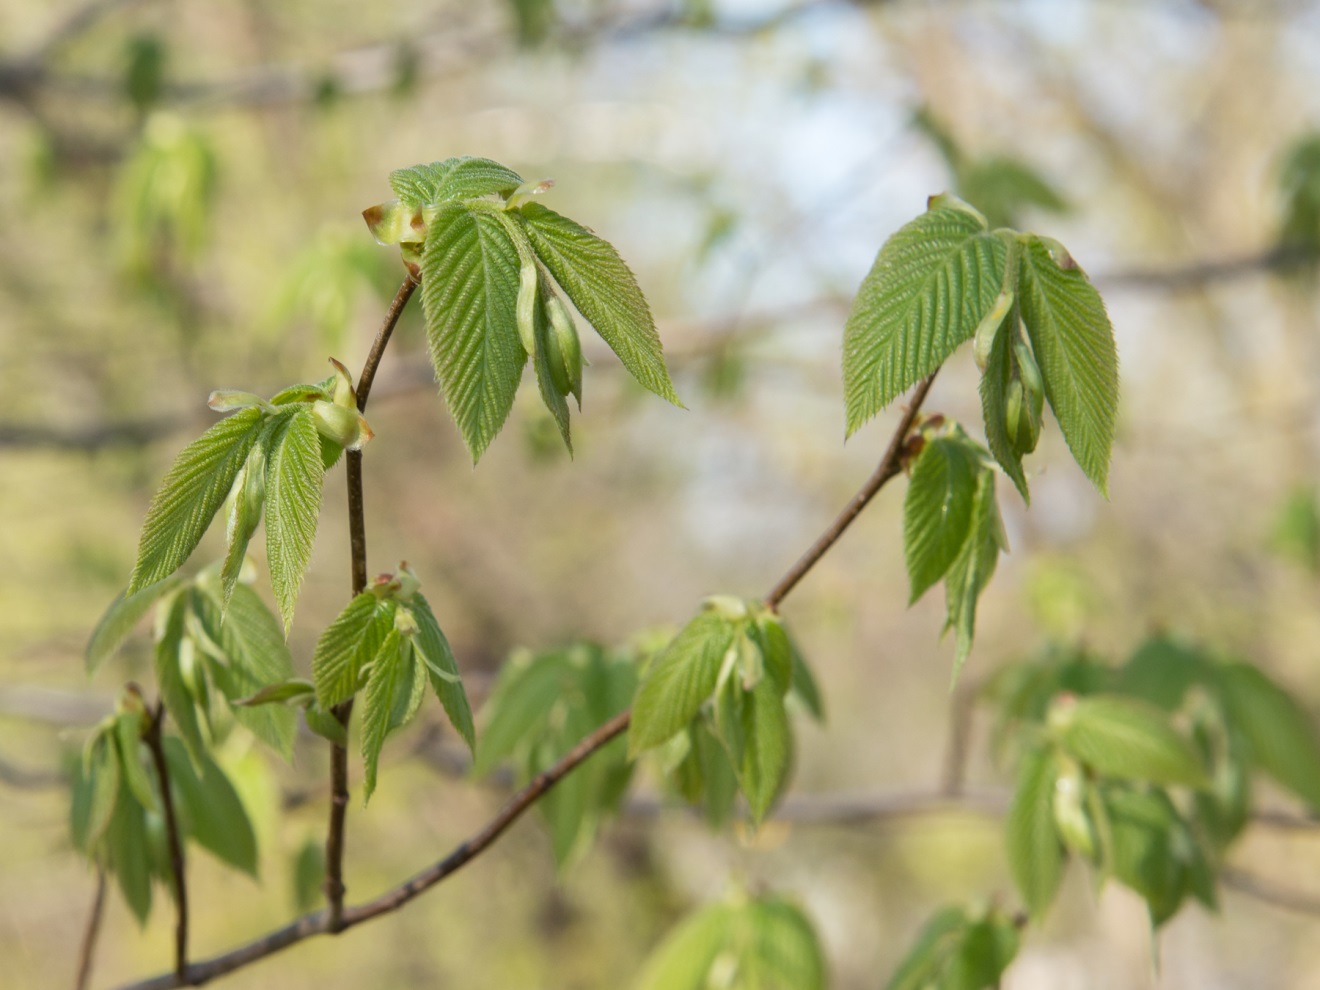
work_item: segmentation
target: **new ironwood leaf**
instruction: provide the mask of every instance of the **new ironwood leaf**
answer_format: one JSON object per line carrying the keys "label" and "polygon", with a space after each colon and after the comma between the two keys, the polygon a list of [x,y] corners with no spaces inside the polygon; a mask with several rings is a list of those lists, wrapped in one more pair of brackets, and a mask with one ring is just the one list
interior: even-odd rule
{"label": "new ironwood leaf", "polygon": [[721,666],[735,638],[735,628],[717,610],[707,608],[693,618],[658,658],[639,689],[633,709],[629,738],[629,752],[634,755],[665,742],[684,728],[714,692]]}
{"label": "new ironwood leaf", "polygon": [[266,464],[266,500],[265,517],[268,565],[275,595],[287,634],[292,622],[297,596],[313,549],[322,494],[324,470],[320,440],[309,405],[299,405],[274,432]]}
{"label": "new ironwood leaf", "polygon": [[391,188],[402,203],[413,208],[438,205],[449,201],[471,199],[498,193],[509,193],[523,184],[523,179],[516,173],[504,166],[489,159],[465,156],[394,170],[389,177]]}
{"label": "new ironwood leaf", "polygon": [[969,536],[981,465],[975,451],[954,437],[937,437],[927,443],[914,463],[904,505],[904,548],[911,589],[910,602],[916,602],[928,588],[943,577],[958,557]]}
{"label": "new ironwood leaf", "polygon": [[362,669],[373,657],[388,634],[393,628],[396,604],[393,600],[381,599],[369,591],[357,595],[323,633],[318,641],[313,658],[313,671],[318,703],[325,711],[353,696],[358,687]]}
{"label": "new ironwood leaf", "polygon": [[1052,901],[1062,878],[1065,851],[1054,828],[1053,797],[1057,776],[1057,760],[1048,749],[1035,749],[1024,754],[1019,770],[1017,787],[1006,825],[1007,854],[1010,870],[1033,919],[1040,920]]}

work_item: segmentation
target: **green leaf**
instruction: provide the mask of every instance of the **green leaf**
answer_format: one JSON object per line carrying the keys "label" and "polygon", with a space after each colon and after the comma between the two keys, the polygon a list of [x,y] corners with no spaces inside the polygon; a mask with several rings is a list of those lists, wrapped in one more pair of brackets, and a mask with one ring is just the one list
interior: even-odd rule
{"label": "green leaf", "polygon": [[740,786],[747,798],[753,821],[759,824],[783,789],[788,776],[792,755],[792,735],[784,708],[783,698],[772,679],[767,677],[762,679],[745,697],[742,713],[743,756],[739,770]]}
{"label": "green leaf", "polygon": [[233,704],[244,707],[254,707],[271,704],[300,705],[312,702],[315,697],[315,685],[310,681],[299,679],[290,680],[270,684],[247,697],[235,700]]}
{"label": "green leaf", "polygon": [[542,737],[550,713],[562,696],[562,684],[570,661],[567,654],[558,652],[534,656],[527,653],[517,654],[501,669],[499,677],[483,710],[483,728],[480,747],[476,754],[472,772],[477,777],[485,776],[498,765],[524,748],[527,742]]}
{"label": "green leaf", "polygon": [[1245,736],[1252,761],[1282,785],[1315,809],[1320,811],[1320,736],[1310,715],[1283,689],[1267,677],[1259,668],[1247,663],[1236,662],[1223,665],[1218,672],[1220,693],[1232,727]]}
{"label": "green leaf", "polygon": [[739,788],[737,774],[724,747],[714,736],[706,720],[698,719],[691,724],[684,735],[671,740],[670,745],[681,740],[685,747],[684,755],[670,773],[670,781],[681,796],[691,804],[702,806],[708,824],[713,828],[722,828],[731,816]]}
{"label": "green leaf", "polygon": [[185,637],[185,626],[191,592],[181,592],[163,606],[164,612],[158,611],[156,622],[156,643],[154,653],[154,669],[158,691],[168,713],[194,760],[199,760],[205,745],[197,712],[198,700],[194,693],[194,685],[199,681],[198,658],[192,642]]}
{"label": "green leaf", "polygon": [[1111,828],[1113,849],[1111,867],[1114,877],[1146,899],[1152,924],[1157,928],[1174,915],[1181,904],[1190,883],[1189,864],[1178,852],[1180,847],[1190,851],[1196,848],[1176,809],[1163,791],[1140,792],[1123,789],[1110,789],[1105,796],[1105,805]]}
{"label": "green leaf", "polygon": [[213,657],[209,667],[213,681],[230,705],[235,717],[242,725],[288,760],[292,761],[296,722],[295,713],[281,706],[248,707],[237,703],[273,685],[285,683],[293,676],[293,662],[278,619],[250,586],[240,585],[234,589],[227,616],[222,615],[221,591],[215,582],[202,582],[193,599],[194,610],[207,636],[223,654],[223,660]]}
{"label": "green leaf", "polygon": [[441,208],[430,225],[422,260],[422,299],[431,357],[447,405],[475,463],[500,430],[510,413],[527,355],[518,336],[516,310],[520,268],[519,256],[499,217],[490,212],[451,203]]}
{"label": "green leaf", "polygon": [[1053,797],[1057,775],[1057,764],[1054,756],[1048,749],[1035,749],[1024,754],[1018,773],[1018,783],[1006,825],[1007,852],[1010,870],[1033,919],[1041,920],[1053,900],[1063,877],[1064,851],[1054,827]]}
{"label": "green leaf", "polygon": [[273,419],[267,423],[235,480],[226,531],[227,547],[219,578],[222,591],[222,611],[227,607],[246,560],[247,548],[261,518],[265,502],[266,464],[267,449],[280,421]]}
{"label": "green leaf", "polygon": [[641,385],[671,403],[681,406],[665,365],[661,342],[648,304],[634,276],[612,245],[577,223],[533,202],[517,209],[536,253],[563,291]]}
{"label": "green leaf", "polygon": [[1112,328],[1100,295],[1065,251],[1057,262],[1045,240],[1031,234],[1021,254],[1019,297],[1022,315],[1044,382],[1046,396],[1075,460],[1099,491],[1107,497],[1107,479],[1116,422],[1118,395],[1118,362]]}
{"label": "green leaf", "polygon": [[313,657],[313,673],[319,705],[326,711],[353,696],[358,689],[362,668],[375,654],[393,626],[397,604],[391,600],[378,598],[368,590],[355,597],[319,638]]}
{"label": "green leaf", "polygon": [[181,578],[171,578],[147,586],[132,595],[118,595],[97,623],[85,652],[85,664],[88,674],[94,672],[99,665],[116,653],[136,626],[156,602],[179,586]]}
{"label": "green leaf", "polygon": [[964,934],[958,951],[950,960],[939,990],[998,990],[1003,974],[1017,954],[1020,939],[1018,930],[1011,920],[995,911],[971,925]]}
{"label": "green leaf", "polygon": [[104,837],[107,869],[115,876],[125,900],[140,925],[144,925],[149,917],[152,901],[153,862],[156,858],[147,826],[146,813],[142,806],[128,794],[125,784],[121,790]]}
{"label": "green leaf", "polygon": [[824,954],[813,926],[806,916],[796,905],[777,897],[753,901],[746,912],[751,933],[748,970],[757,977],[749,985],[756,987],[789,990],[825,990],[827,973]]}
{"label": "green leaf", "polygon": [[1169,637],[1161,635],[1153,637],[1141,645],[1118,673],[1114,689],[1119,693],[1138,698],[1167,711],[1178,710],[1192,686],[1214,680],[1215,670],[1201,653]]}
{"label": "green leaf", "polygon": [[196,770],[188,754],[176,739],[169,737],[164,740],[165,757],[185,834],[223,862],[256,877],[258,864],[256,836],[246,809],[229,779],[206,751],[202,752],[199,766]]}
{"label": "green leaf", "polygon": [[1164,712],[1139,700],[1109,695],[1096,695],[1062,702],[1051,715],[1051,725],[1057,724],[1059,740],[1068,752],[1100,774],[1124,779],[1146,781],[1157,784],[1206,788],[1210,783],[1203,764],[1188,742],[1175,731]]}
{"label": "green leaf", "polygon": [[[418,592],[409,605],[417,621],[419,631],[413,639],[413,646],[426,668],[432,689],[441,703],[451,723],[466,743],[470,751],[475,752],[476,738],[472,712],[461,680],[457,662],[429,604]],[[449,676],[443,677],[436,673],[437,669]]]}
{"label": "green leaf", "polygon": [[148,811],[158,811],[159,807],[152,779],[143,763],[142,734],[147,716],[142,711],[126,711],[117,715],[115,721],[115,736],[118,747],[121,767],[121,777],[133,799]]}
{"label": "green leaf", "polygon": [[283,621],[286,636],[291,625],[299,589],[311,555],[317,527],[324,475],[320,442],[309,406],[299,406],[272,436],[266,469],[266,516],[267,560],[275,595]]}
{"label": "green leaf", "polygon": [[1007,431],[1007,394],[1013,375],[1013,342],[1019,322],[1019,307],[1015,306],[994,334],[979,388],[987,444],[992,455],[1012,481],[1026,502],[1030,501],[1028,486],[1022,464],[1022,454],[1010,440]]}
{"label": "green leaf", "polygon": [[736,919],[735,908],[726,904],[715,904],[693,913],[671,932],[648,958],[635,985],[635,990],[706,990],[710,986],[708,976],[717,959],[726,949],[735,930]]}
{"label": "green leaf", "polygon": [[713,693],[725,655],[734,644],[735,628],[715,610],[706,609],[691,620],[653,664],[652,668],[641,684],[634,704],[629,736],[629,751],[632,756],[666,741],[684,728]]}
{"label": "green leaf", "polygon": [[216,424],[180,453],[167,473],[150,505],[141,535],[137,559],[127,592],[130,596],[168,577],[184,563],[198,544],[227,495],[261,428],[262,411],[249,407]]}
{"label": "green leaf", "polygon": [[886,986],[886,990],[927,990],[932,987],[941,987],[938,981],[949,958],[961,945],[970,923],[967,913],[960,907],[952,906],[940,909],[923,927],[915,942]]}
{"label": "green leaf", "polygon": [[71,836],[75,847],[89,855],[94,852],[110,823],[120,791],[122,774],[116,745],[112,737],[102,730],[90,739],[85,758],[78,764],[73,785],[73,802],[71,808]]}
{"label": "green leaf", "polygon": [[472,199],[496,193],[509,193],[524,183],[520,175],[490,159],[463,156],[392,171],[389,177],[391,188],[400,201],[412,208],[437,205],[455,200]]}
{"label": "green leaf", "polygon": [[364,803],[368,802],[376,786],[379,755],[387,735],[405,721],[407,709],[411,707],[416,668],[411,653],[397,629],[390,629],[372,659],[362,697],[362,752],[365,764]]}
{"label": "green leaf", "polygon": [[937,437],[926,444],[913,465],[904,505],[904,548],[911,588],[910,603],[916,602],[929,587],[944,577],[959,555],[969,537],[980,472],[979,458],[965,443],[951,437]]}
{"label": "green leaf", "polygon": [[820,723],[825,722],[825,709],[822,695],[809,666],[794,642],[790,639],[792,667],[790,694],[801,701],[815,720]]}
{"label": "green leaf", "polygon": [[973,641],[977,605],[995,570],[1000,552],[1008,548],[998,507],[994,472],[983,468],[978,477],[969,535],[962,549],[945,576],[947,616],[945,628],[955,630],[956,650],[953,678],[955,682],[970,652]]}
{"label": "green leaf", "polygon": [[304,709],[303,714],[309,730],[342,748],[347,748],[348,743],[347,728],[333,713],[322,708],[319,703],[313,703]]}
{"label": "green leaf", "polygon": [[1001,241],[987,232],[983,222],[964,210],[938,204],[897,231],[882,247],[871,270],[862,283],[844,332],[843,368],[848,436],[914,383],[934,371],[960,344],[972,336],[983,316],[992,309],[1003,282],[1006,250]]}
{"label": "green leaf", "polygon": [[563,355],[558,353],[558,344],[553,340],[554,332],[546,309],[547,303],[544,292],[538,292],[533,309],[533,333],[534,351],[533,362],[539,390],[544,404],[551,415],[568,450],[572,454],[570,411],[566,398],[569,393],[568,382],[559,380],[553,363],[556,357],[563,363]]}

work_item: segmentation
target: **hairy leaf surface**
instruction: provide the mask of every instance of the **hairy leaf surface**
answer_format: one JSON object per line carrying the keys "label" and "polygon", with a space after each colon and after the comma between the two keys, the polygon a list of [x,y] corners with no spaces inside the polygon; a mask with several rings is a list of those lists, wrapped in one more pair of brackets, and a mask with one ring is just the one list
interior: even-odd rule
{"label": "hairy leaf surface", "polygon": [[524,183],[523,179],[516,173],[501,164],[485,158],[463,156],[392,171],[389,177],[391,188],[402,203],[414,208],[439,204],[455,200],[471,199],[497,193],[509,193]]}
{"label": "hairy leaf surface", "polygon": [[298,593],[313,550],[321,501],[324,472],[320,442],[310,407],[300,405],[274,433],[266,467],[266,512],[267,560],[274,592],[287,634],[292,623]]}
{"label": "hairy leaf surface", "polygon": [[634,755],[665,742],[684,728],[714,692],[722,663],[735,638],[735,631],[729,622],[716,611],[707,608],[692,619],[654,663],[653,667],[639,688],[633,711],[629,737],[629,752]]}
{"label": "hairy leaf surface", "polygon": [[357,690],[363,666],[373,658],[393,626],[396,603],[390,600],[381,600],[368,591],[357,595],[324,632],[318,641],[313,658],[313,672],[318,702],[325,711],[351,697]]}
{"label": "hairy leaf surface", "polygon": [[979,458],[966,444],[952,437],[938,437],[927,443],[913,465],[904,505],[904,548],[911,589],[910,602],[916,602],[928,588],[942,578],[958,557],[969,536],[979,477]]}

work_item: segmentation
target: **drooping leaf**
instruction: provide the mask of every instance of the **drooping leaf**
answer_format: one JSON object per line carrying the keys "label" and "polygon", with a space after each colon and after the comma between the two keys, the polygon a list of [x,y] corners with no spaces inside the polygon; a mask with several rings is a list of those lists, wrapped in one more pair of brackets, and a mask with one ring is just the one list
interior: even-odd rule
{"label": "drooping leaf", "polygon": [[315,909],[323,899],[323,885],[325,877],[325,863],[324,846],[322,842],[309,838],[301,847],[294,861],[292,881],[294,908],[298,913],[305,913]]}
{"label": "drooping leaf", "polygon": [[825,722],[825,708],[822,694],[809,666],[794,642],[790,639],[792,667],[790,695],[800,700],[815,720],[821,723]]}
{"label": "drooping leaf", "polygon": [[227,546],[219,577],[222,594],[222,611],[227,607],[246,560],[247,548],[262,516],[265,503],[266,455],[273,433],[279,426],[279,420],[272,418],[265,426],[249,454],[235,481],[231,496],[232,500],[227,520],[226,533]]}
{"label": "drooping leaf", "polygon": [[198,770],[178,740],[168,736],[163,743],[172,787],[177,798],[178,810],[186,835],[225,863],[256,877],[258,864],[256,836],[246,809],[229,779],[206,751],[202,751]]}
{"label": "drooping leaf", "polygon": [[151,503],[142,530],[137,559],[127,592],[130,596],[168,577],[184,563],[198,544],[227,495],[261,428],[262,410],[248,407],[214,425],[181,452],[167,473]]}
{"label": "drooping leaf", "polygon": [[629,753],[634,755],[665,742],[684,728],[714,691],[725,656],[735,640],[734,627],[714,609],[705,609],[689,622],[657,660],[639,688],[633,711],[629,735]]}
{"label": "drooping leaf", "polygon": [[502,427],[509,414],[527,356],[517,332],[516,308],[521,266],[517,252],[499,218],[490,212],[452,203],[441,207],[431,222],[422,259],[422,299],[432,362],[446,403],[475,463]]}
{"label": "drooping leaf", "polygon": [[1312,717],[1286,691],[1251,664],[1236,662],[1223,665],[1218,672],[1220,691],[1231,725],[1245,737],[1252,761],[1282,785],[1316,810],[1320,810],[1320,734]]}
{"label": "drooping leaf", "polygon": [[792,736],[782,697],[771,678],[763,678],[746,696],[742,712],[743,757],[739,769],[740,786],[747,799],[753,822],[760,823],[783,788],[790,768],[792,756]]}
{"label": "drooping leaf", "polygon": [[97,623],[85,652],[85,664],[88,674],[92,673],[103,662],[117,652],[136,626],[157,601],[178,587],[182,579],[177,577],[167,579],[150,585],[131,595],[118,595]]}
{"label": "drooping leaf", "polygon": [[800,908],[786,900],[772,896],[752,901],[747,910],[747,922],[751,935],[746,968],[751,978],[748,984],[770,990],[825,990],[827,969],[820,941],[812,924]]}
{"label": "drooping leaf", "polygon": [[572,454],[570,411],[566,398],[569,393],[566,370],[561,374],[557,374],[553,363],[556,358],[562,363],[564,357],[558,353],[558,347],[546,308],[545,293],[538,293],[533,309],[533,339],[534,347],[533,364],[541,397],[557,427],[567,449]]}
{"label": "drooping leaf", "polygon": [[441,703],[451,723],[466,743],[470,751],[476,752],[476,738],[472,712],[461,679],[457,662],[428,602],[418,592],[409,605],[417,621],[418,633],[413,644],[426,668],[432,689]]}
{"label": "drooping leaf", "polygon": [[1146,899],[1152,925],[1158,927],[1175,914],[1189,888],[1189,860],[1195,845],[1176,809],[1165,793],[1158,790],[1143,792],[1125,789],[1109,789],[1104,798],[1113,838],[1112,871],[1114,877]]}
{"label": "drooping leaf", "polygon": [[463,156],[392,171],[389,177],[391,188],[402,203],[412,208],[434,206],[456,200],[472,199],[498,193],[509,193],[524,183],[520,175],[490,159]]}
{"label": "drooping leaf", "polygon": [[1068,752],[1100,774],[1124,779],[1201,788],[1210,786],[1203,763],[1190,745],[1173,727],[1163,711],[1135,699],[1106,695],[1095,695],[1066,701],[1050,719],[1059,725],[1059,739]]}
{"label": "drooping leaf", "polygon": [[191,641],[185,637],[185,626],[190,592],[183,591],[161,606],[156,618],[154,669],[158,691],[168,713],[193,759],[199,761],[205,745],[197,712],[198,702],[192,686],[198,682],[197,658]]}
{"label": "drooping leaf", "polygon": [[849,436],[909,387],[935,370],[956,347],[973,335],[982,318],[992,309],[1003,282],[1006,251],[1002,242],[987,231],[983,218],[951,205],[934,205],[926,213],[902,227],[882,247],[871,270],[862,283],[845,329],[843,366],[848,432]]}
{"label": "drooping leaf", "polygon": [[1107,496],[1107,479],[1117,416],[1118,390],[1118,364],[1113,332],[1102,299],[1085,274],[1064,251],[1057,261],[1046,242],[1032,234],[1021,251],[1019,296],[1022,316],[1044,380],[1045,393],[1066,441],[1078,465],[1101,493]]}
{"label": "drooping leaf", "polygon": [[142,711],[123,711],[116,716],[114,733],[119,752],[122,779],[133,799],[148,811],[158,811],[159,807],[152,776],[148,774],[143,762],[145,752],[142,743],[142,735],[147,717]]}
{"label": "drooping leaf", "polygon": [[[1015,305],[994,334],[979,388],[987,444],[992,455],[1012,481],[1025,501],[1030,502],[1028,487],[1022,464],[1022,454],[1009,439],[1007,428],[1007,397],[1013,374],[1013,342],[1019,323],[1019,307]],[[1011,245],[1005,250],[1018,252],[1019,246]]]}
{"label": "drooping leaf", "polygon": [[1193,686],[1213,679],[1214,669],[1200,652],[1168,636],[1158,635],[1144,642],[1118,672],[1114,689],[1119,693],[1141,699],[1167,711],[1173,711],[1179,708],[1188,692]]}
{"label": "drooping leaf", "polygon": [[932,987],[940,987],[939,979],[949,959],[961,945],[970,923],[967,913],[961,907],[949,906],[939,910],[923,927],[915,942],[886,986],[886,990],[927,990]]}
{"label": "drooping leaf", "polygon": [[946,628],[955,632],[956,648],[953,678],[955,682],[971,650],[974,634],[977,605],[996,568],[999,554],[1008,547],[998,506],[994,472],[983,468],[979,472],[969,534],[960,553],[949,568],[945,578],[947,615]]}
{"label": "drooping leaf", "polygon": [[266,465],[266,512],[267,560],[274,592],[287,634],[292,622],[297,597],[313,548],[320,508],[324,473],[319,436],[309,406],[299,406],[272,437]]}
{"label": "drooping leaf", "polygon": [[393,626],[397,605],[393,600],[376,598],[370,591],[357,595],[323,633],[318,641],[313,658],[313,673],[319,705],[326,711],[351,697],[358,689],[362,668],[375,654]]}
{"label": "drooping leaf", "polygon": [[1007,853],[1010,870],[1032,917],[1038,920],[1043,917],[1054,898],[1062,878],[1064,859],[1064,849],[1055,830],[1053,810],[1053,796],[1057,775],[1057,760],[1047,748],[1028,751],[1023,757],[1019,768],[1017,786],[1006,824]]}
{"label": "drooping leaf", "polygon": [[111,736],[103,731],[98,731],[89,742],[84,759],[77,764],[73,784],[73,799],[70,818],[72,839],[75,847],[89,855],[93,854],[110,823],[120,791],[122,776],[117,747]]}
{"label": "drooping leaf", "polygon": [[295,713],[284,706],[270,705],[254,707],[236,705],[239,700],[247,698],[272,685],[287,682],[293,675],[292,658],[277,617],[272,614],[255,590],[246,585],[238,585],[233,591],[227,616],[222,615],[221,591],[214,582],[202,582],[193,599],[193,607],[209,639],[218,647],[223,657],[212,657],[209,669],[215,685],[230,704],[233,714],[238,721],[287,760],[292,760],[296,721]]}
{"label": "drooping leaf", "polygon": [[914,463],[904,505],[904,548],[911,589],[910,602],[916,602],[928,588],[942,578],[957,559],[971,532],[972,514],[978,486],[979,460],[966,444],[953,437],[937,437],[926,444]]}
{"label": "drooping leaf", "polygon": [[121,784],[121,790],[104,837],[107,869],[114,875],[126,902],[140,925],[145,925],[151,911],[154,856],[144,808],[128,793],[126,785]]}
{"label": "drooping leaf", "polygon": [[533,202],[518,208],[536,254],[553,275],[559,286],[641,385],[675,405],[680,405],[664,362],[662,346],[649,307],[633,275],[612,245],[577,223]]}
{"label": "drooping leaf", "polygon": [[414,679],[414,669],[411,654],[397,629],[390,629],[371,660],[362,700],[362,750],[365,768],[363,789],[364,803],[368,801],[376,786],[379,755],[386,737],[400,722],[401,695],[404,709],[410,705]]}

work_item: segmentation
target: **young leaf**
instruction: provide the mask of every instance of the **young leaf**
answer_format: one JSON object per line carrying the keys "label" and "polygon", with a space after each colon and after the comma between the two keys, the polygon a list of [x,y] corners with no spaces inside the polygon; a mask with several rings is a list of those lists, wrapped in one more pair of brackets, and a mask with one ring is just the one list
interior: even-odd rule
{"label": "young leaf", "polygon": [[417,621],[418,632],[413,638],[413,646],[426,669],[432,689],[441,703],[451,723],[466,743],[470,751],[475,752],[475,731],[471,709],[461,680],[458,666],[449,644],[425,598],[418,592],[413,598],[409,606]]}
{"label": "young leaf", "polygon": [[1140,792],[1123,789],[1109,789],[1104,798],[1112,836],[1111,870],[1115,878],[1138,893],[1146,900],[1152,925],[1158,927],[1174,915],[1181,904],[1189,885],[1188,863],[1179,852],[1180,847],[1190,853],[1195,849],[1195,843],[1167,795],[1163,791]]}
{"label": "young leaf", "polygon": [[904,505],[904,547],[911,588],[910,603],[916,602],[928,588],[943,577],[958,557],[969,536],[979,477],[979,458],[963,442],[951,437],[938,437],[927,443],[914,463]]}
{"label": "young leaf", "polygon": [[983,468],[979,473],[969,535],[962,549],[945,576],[947,614],[946,629],[953,629],[956,637],[956,650],[953,678],[955,682],[971,650],[978,602],[994,573],[1000,552],[1008,548],[998,507],[994,472]]}
{"label": "young leaf", "polygon": [[1065,251],[1057,261],[1046,242],[1032,234],[1021,252],[1019,296],[1022,316],[1043,377],[1046,395],[1074,459],[1099,491],[1107,497],[1107,478],[1117,415],[1118,387],[1118,361],[1112,329],[1101,296]]}
{"label": "young leaf", "polygon": [[119,751],[122,779],[133,798],[146,810],[158,811],[159,807],[152,779],[143,764],[142,735],[146,715],[140,711],[126,711],[116,715],[115,736]]}
{"label": "young leaf", "polygon": [[766,676],[746,695],[742,711],[743,754],[739,770],[740,786],[747,798],[753,821],[758,824],[765,816],[786,783],[792,756],[792,734],[784,708],[783,698],[772,679]]}
{"label": "young leaf", "polygon": [[659,947],[649,956],[635,985],[635,990],[704,990],[711,985],[709,975],[717,959],[728,947],[735,931],[736,919],[735,908],[727,904],[714,904],[694,913],[668,934]]}
{"label": "young leaf", "polygon": [[234,589],[227,617],[222,616],[221,591],[214,581],[200,583],[192,601],[192,606],[207,636],[223,655],[223,660],[214,657],[208,666],[214,683],[229,703],[237,720],[287,760],[292,760],[296,721],[295,713],[283,706],[244,707],[236,703],[271,685],[287,682],[293,676],[293,662],[279,622],[251,586],[239,585]]}
{"label": "young leaf", "polygon": [[388,733],[402,723],[400,707],[406,710],[411,704],[415,666],[405,642],[396,629],[390,629],[372,659],[363,694],[362,715],[362,750],[365,766],[363,791],[365,805],[376,787],[379,754]]}
{"label": "young leaf", "polygon": [[438,205],[449,201],[471,199],[498,193],[510,193],[524,183],[517,173],[489,159],[463,156],[392,171],[389,177],[391,188],[402,203],[413,208]]}
{"label": "young leaf", "polygon": [[1032,917],[1040,920],[1054,898],[1062,878],[1064,850],[1055,830],[1053,810],[1053,796],[1057,775],[1057,765],[1054,755],[1047,749],[1035,749],[1024,754],[1018,773],[1018,783],[1006,825],[1007,852],[1010,870]]}
{"label": "young leaf", "polygon": [[818,936],[805,914],[794,904],[778,898],[766,898],[751,902],[746,912],[751,933],[748,973],[752,976],[751,985],[786,990],[824,990],[826,983],[826,968],[824,955]]}
{"label": "young leaf", "polygon": [[374,656],[392,628],[397,604],[391,600],[378,598],[368,590],[355,597],[319,638],[313,657],[313,673],[319,705],[326,711],[353,696],[358,689],[362,668]]}
{"label": "young leaf", "polygon": [[299,589],[312,553],[320,507],[324,474],[319,437],[309,407],[299,406],[272,436],[266,469],[266,519],[267,557],[273,588],[283,621],[286,636],[291,625]]}
{"label": "young leaf", "polygon": [[85,757],[78,766],[73,788],[74,796],[71,812],[71,834],[75,847],[90,855],[94,851],[110,823],[120,791],[121,773],[117,747],[109,734],[99,730],[90,741]]}
{"label": "young leaf", "polygon": [[941,987],[940,978],[949,958],[961,946],[970,923],[967,914],[962,908],[951,906],[940,909],[923,927],[915,942],[886,986],[886,990],[927,990],[931,987]]}
{"label": "young leaf", "polygon": [[1005,245],[986,230],[983,219],[954,206],[933,204],[930,210],[901,228],[885,243],[860,288],[845,328],[843,366],[848,436],[909,387],[936,369],[957,346],[972,336],[983,317],[992,310],[1003,281],[1006,253]]}
{"label": "young leaf", "polygon": [[104,837],[107,869],[115,875],[125,900],[140,925],[144,925],[150,913],[152,898],[153,861],[157,859],[152,848],[144,808],[129,794],[125,785],[121,785],[121,790]]}
{"label": "young leaf", "polygon": [[680,405],[664,362],[662,346],[649,307],[633,275],[612,245],[577,223],[533,202],[518,208],[534,250],[569,298],[641,385],[675,405]]}
{"label": "young leaf", "polygon": [[191,686],[197,682],[195,666],[201,661],[195,655],[192,642],[184,636],[190,592],[184,591],[162,605],[156,616],[156,642],[154,652],[154,669],[158,691],[168,713],[194,760],[199,760],[205,745],[197,713],[198,701]]}
{"label": "young leaf", "polygon": [[325,866],[324,843],[310,837],[301,847],[294,861],[292,883],[295,912],[305,913],[315,909],[321,903],[323,896],[323,885],[326,871]]}
{"label": "young leaf", "polygon": [[226,531],[227,550],[220,572],[220,583],[222,591],[222,611],[227,607],[246,560],[247,548],[261,518],[265,501],[266,467],[266,448],[279,420],[271,420],[266,425],[235,480]]}
{"label": "young leaf", "polygon": [[1013,375],[1013,343],[1019,321],[1019,309],[1015,306],[994,334],[979,388],[987,444],[991,453],[1013,482],[1025,501],[1030,501],[1027,483],[1022,464],[1022,454],[1009,439],[1007,428],[1007,395]]}
{"label": "young leaf", "polygon": [[571,456],[572,448],[570,425],[570,411],[566,397],[569,393],[571,385],[567,377],[567,369],[562,368],[557,372],[554,362],[558,360],[562,366],[565,357],[560,352],[547,311],[547,300],[544,292],[539,294],[534,302],[532,314],[533,344],[534,349],[533,360],[538,386],[543,402],[550,413]]}
{"label": "young leaf", "polygon": [[85,652],[85,664],[88,674],[92,673],[99,665],[118,651],[138,623],[157,601],[178,587],[182,579],[175,577],[152,584],[131,595],[118,595],[97,623]]}
{"label": "young leaf", "polygon": [[734,643],[735,628],[715,610],[706,609],[693,618],[658,658],[639,688],[634,706],[629,736],[629,751],[632,756],[666,741],[684,728],[714,691],[725,656]]}
{"label": "young leaf", "polygon": [[1167,711],[1177,711],[1190,689],[1196,684],[1214,680],[1215,669],[1201,653],[1169,637],[1161,635],[1149,639],[1139,647],[1118,673],[1114,689],[1119,693],[1141,699]]}
{"label": "young leaf", "polygon": [[179,741],[171,737],[164,740],[166,761],[184,829],[188,836],[224,862],[256,878],[258,863],[256,836],[244,805],[224,772],[203,749],[197,771]]}
{"label": "young leaf", "polygon": [[431,222],[422,259],[422,298],[431,357],[446,402],[475,463],[502,427],[509,414],[527,356],[517,333],[516,308],[521,266],[516,249],[496,214],[458,204],[443,205]]}
{"label": "young leaf", "polygon": [[1051,723],[1059,726],[1059,739],[1068,752],[1100,774],[1125,779],[1146,781],[1157,784],[1204,788],[1210,785],[1204,766],[1188,742],[1174,730],[1164,712],[1141,701],[1115,696],[1098,695],[1064,701],[1051,714]]}
{"label": "young leaf", "polygon": [[261,429],[262,411],[254,407],[245,409],[214,425],[181,452],[167,473],[151,503],[143,526],[136,563],[126,594],[130,596],[168,577],[184,563],[198,544],[227,495]]}
{"label": "young leaf", "polygon": [[1253,762],[1312,808],[1320,811],[1320,735],[1312,718],[1291,696],[1253,665],[1238,662],[1226,664],[1218,670],[1220,693],[1229,716],[1230,725],[1245,737]]}

